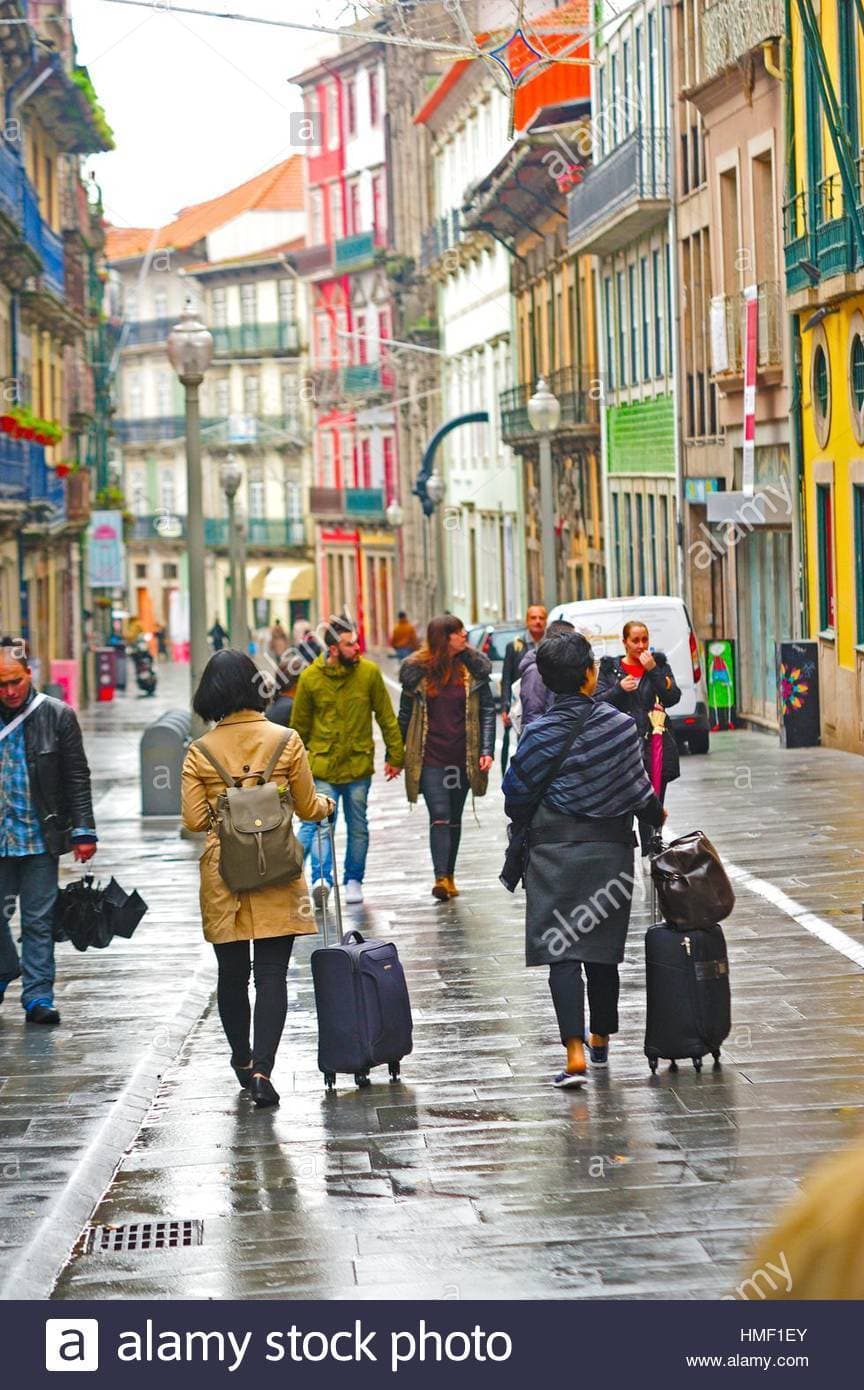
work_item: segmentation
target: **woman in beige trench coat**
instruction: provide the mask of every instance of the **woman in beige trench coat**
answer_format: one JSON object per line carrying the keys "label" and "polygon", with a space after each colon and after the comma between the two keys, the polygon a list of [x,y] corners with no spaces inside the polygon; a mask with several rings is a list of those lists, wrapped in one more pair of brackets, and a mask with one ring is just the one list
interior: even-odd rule
{"label": "woman in beige trench coat", "polygon": [[[220,1016],[232,1052],[231,1063],[242,1089],[249,1090],[257,1106],[276,1105],[279,1099],[270,1079],[287,1012],[287,977],[294,937],[317,932],[305,878],[235,895],[221,877],[219,865],[220,845],[210,815],[225,784],[201,751],[193,745],[187,753],[182,772],[182,818],[189,831],[208,831],[200,863],[200,902],[205,939],[213,944],[218,964],[217,998]],[[265,719],[262,674],[246,654],[228,649],[214,654],[207,663],[192,704],[201,719],[217,723],[205,737],[207,745],[230,774],[236,777],[261,773],[287,731]],[[304,745],[295,731],[291,731],[270,779],[288,788],[296,815],[304,821],[319,821],[332,813],[333,801],[316,793]],[[255,985],[254,1036],[250,1043],[251,1012],[248,986],[253,968]],[[249,950],[254,941],[254,962]]]}

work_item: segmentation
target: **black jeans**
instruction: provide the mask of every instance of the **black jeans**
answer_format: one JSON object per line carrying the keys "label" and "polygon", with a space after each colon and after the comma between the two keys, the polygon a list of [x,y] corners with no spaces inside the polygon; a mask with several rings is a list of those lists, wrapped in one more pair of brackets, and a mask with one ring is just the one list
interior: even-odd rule
{"label": "black jeans", "polygon": [[254,1042],[250,1043],[251,1012],[249,995],[250,965],[250,942],[246,940],[214,944],[218,965],[217,1001],[221,1021],[232,1050],[232,1066],[247,1067],[251,1056],[254,1071],[269,1077],[272,1072],[287,1013],[287,976],[294,940],[292,935],[254,939],[254,977],[255,987]]}
{"label": "black jeans", "polygon": [[571,961],[550,964],[549,984],[560,1032],[561,1040],[565,1045],[571,1038],[583,1039],[585,1030],[584,987],[582,975],[583,963],[587,982],[591,1032],[603,1036],[618,1033],[619,972],[617,964]]}
{"label": "black jeans", "polygon": [[458,766],[438,767],[424,766],[421,775],[420,788],[426,802],[430,820],[430,845],[435,878],[453,876],[461,837],[461,820],[469,788],[466,770]]}

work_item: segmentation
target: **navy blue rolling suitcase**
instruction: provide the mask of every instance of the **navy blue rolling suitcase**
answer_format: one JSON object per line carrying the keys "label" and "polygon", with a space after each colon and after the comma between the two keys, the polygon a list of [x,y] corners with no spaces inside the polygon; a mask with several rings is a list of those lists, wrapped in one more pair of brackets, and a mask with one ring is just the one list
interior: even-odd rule
{"label": "navy blue rolling suitcase", "polygon": [[[328,917],[326,900],[322,908],[325,945],[311,953],[311,964],[319,1032],[318,1061],[327,1089],[334,1089],[338,1072],[352,1074],[358,1087],[370,1085],[369,1071],[376,1066],[388,1064],[391,1082],[399,1080],[401,1059],[412,1051],[412,1019],[410,1001],[403,970],[394,943],[366,940],[357,929],[343,933],[332,824],[328,823],[334,867],[334,898],[340,943],[328,945]],[[319,824],[319,854],[321,849],[321,828]]]}

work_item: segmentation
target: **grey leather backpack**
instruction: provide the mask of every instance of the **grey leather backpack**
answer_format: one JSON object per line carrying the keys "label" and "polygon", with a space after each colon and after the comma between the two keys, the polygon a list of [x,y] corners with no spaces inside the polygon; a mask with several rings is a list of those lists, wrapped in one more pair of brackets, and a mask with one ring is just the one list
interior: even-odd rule
{"label": "grey leather backpack", "polygon": [[[232,893],[242,893],[290,881],[299,877],[303,869],[304,854],[292,828],[293,805],[287,787],[280,789],[270,778],[283,751],[294,734],[289,729],[273,752],[263,772],[232,778],[201,737],[194,744],[208,760],[225,783],[227,790],[219,795],[214,820],[220,846],[220,874]],[[250,777],[257,778],[257,785],[246,788],[242,783]]]}

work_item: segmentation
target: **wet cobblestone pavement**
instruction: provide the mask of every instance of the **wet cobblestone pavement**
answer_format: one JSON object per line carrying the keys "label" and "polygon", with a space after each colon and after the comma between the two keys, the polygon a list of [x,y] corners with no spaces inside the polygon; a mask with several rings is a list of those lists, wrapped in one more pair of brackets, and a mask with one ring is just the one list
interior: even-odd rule
{"label": "wet cobblestone pavement", "polygon": [[[773,737],[739,732],[716,738],[710,757],[682,759],[683,777],[670,791],[670,835],[700,825],[741,874],[737,907],[728,925],[734,1023],[721,1070],[649,1073],[642,1051],[644,898],[634,911],[622,988],[622,1026],[607,1073],[595,1073],[585,1093],[557,1093],[548,1085],[561,1054],[544,971],[523,968],[522,900],[498,885],[503,825],[498,784],[466,822],[458,873],[463,895],[445,906],[431,900],[425,810],[407,811],[402,785],[375,780],[366,907],[350,914],[362,930],[397,941],[413,995],[416,1046],[397,1085],[383,1078],[362,1092],[342,1077],[336,1094],[325,1094],[315,1062],[315,1029],[308,961],[315,939],[301,941],[290,974],[289,1017],[274,1079],[283,1099],[279,1110],[258,1112],[236,1090],[212,999],[166,1072],[138,1133],[91,1222],[201,1219],[204,1242],[194,1249],[75,1256],[56,1286],[59,1298],[714,1298],[730,1293],[743,1276],[752,1239],[818,1155],[833,1150],[859,1129],[864,1104],[861,898],[864,885],[864,810],[859,759],[824,750],[782,751]],[[0,1156],[19,1167],[0,1193],[0,1262],[23,1258],[41,1213],[50,1213],[138,1057],[183,998],[200,958],[215,973],[198,943],[196,850],[163,826],[141,832],[137,818],[137,740],[117,707],[88,716],[112,733],[89,740],[102,791],[100,868],[142,888],[152,907],[136,938],[101,955],[60,956],[62,1029],[34,1038],[7,999],[0,1033]]]}

